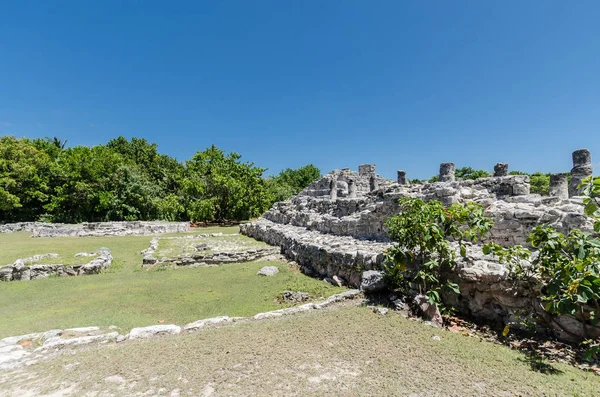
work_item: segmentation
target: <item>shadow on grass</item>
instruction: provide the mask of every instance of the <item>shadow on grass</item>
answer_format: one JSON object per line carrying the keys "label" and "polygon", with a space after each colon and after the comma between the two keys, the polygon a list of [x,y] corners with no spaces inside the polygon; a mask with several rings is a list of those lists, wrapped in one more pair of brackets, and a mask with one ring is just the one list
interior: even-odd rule
{"label": "shadow on grass", "polygon": [[538,372],[543,374],[552,375],[557,375],[563,373],[563,371],[558,370],[550,364],[542,357],[536,352],[529,352],[525,354],[524,358],[519,358],[519,361],[527,363],[530,367],[532,371]]}

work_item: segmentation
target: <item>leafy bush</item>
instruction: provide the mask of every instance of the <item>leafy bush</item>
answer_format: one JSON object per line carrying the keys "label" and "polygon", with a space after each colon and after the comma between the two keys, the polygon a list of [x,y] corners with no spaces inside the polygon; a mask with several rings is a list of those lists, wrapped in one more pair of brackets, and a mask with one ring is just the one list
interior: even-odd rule
{"label": "leafy bush", "polygon": [[456,253],[449,243],[449,239],[458,242],[460,254],[466,256],[465,241],[476,241],[487,233],[493,224],[492,220],[486,217],[482,206],[476,203],[456,204],[446,208],[438,201],[425,202],[421,199],[408,197],[399,199],[400,213],[389,218],[386,223],[389,235],[396,244],[386,252],[386,269],[391,282],[408,294],[415,289],[428,296],[431,303],[441,305],[440,292],[445,291],[460,292],[457,284],[451,282],[446,275],[453,267]]}
{"label": "leafy bush", "polygon": [[[572,230],[567,236],[548,226],[536,226],[528,238],[528,242],[539,251],[534,255],[526,248],[519,246],[505,248],[491,242],[484,246],[484,253],[497,255],[503,262],[507,263],[510,276],[516,280],[525,282],[531,291],[538,289],[546,312],[552,315],[573,315],[582,323],[584,333],[587,337],[587,324],[597,325],[600,319],[600,240],[577,229]],[[594,225],[595,232],[600,231],[600,213],[598,199],[600,195],[600,178],[590,179],[584,182],[585,205],[585,213],[596,218]]]}

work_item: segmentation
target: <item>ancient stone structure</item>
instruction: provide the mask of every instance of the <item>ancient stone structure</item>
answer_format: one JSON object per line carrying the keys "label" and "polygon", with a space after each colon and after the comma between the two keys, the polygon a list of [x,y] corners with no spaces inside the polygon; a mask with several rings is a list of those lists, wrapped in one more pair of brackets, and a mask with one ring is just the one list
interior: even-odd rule
{"label": "ancient stone structure", "polygon": [[0,281],[26,281],[47,278],[52,275],[63,277],[96,274],[107,268],[112,264],[113,258],[108,248],[101,248],[92,255],[96,256],[93,260],[86,264],[69,266],[60,264],[33,264],[29,267],[28,264],[35,263],[47,258],[55,258],[59,255],[53,254],[37,255],[33,257],[24,259],[18,259],[14,264],[0,267]]}
{"label": "ancient stone structure", "polygon": [[62,224],[36,223],[32,229],[32,237],[77,237],[100,236],[150,235],[159,234],[185,232],[189,231],[190,226],[189,222],[173,222],[151,221],[132,221],[130,222],[100,222],[76,224]]}
{"label": "ancient stone structure", "polygon": [[400,185],[406,185],[407,183],[406,176],[406,172],[403,170],[398,170],[397,173],[397,183]]}
{"label": "ancient stone structure", "polygon": [[374,191],[379,189],[378,181],[377,180],[375,175],[371,175],[369,179],[369,181],[370,191]]}
{"label": "ancient stone structure", "polygon": [[[373,192],[363,189],[358,190],[356,198],[340,197],[334,202],[328,200],[328,191],[318,194],[319,189],[332,174],[328,174],[291,199],[276,204],[257,221],[241,225],[240,230],[244,234],[280,247],[282,254],[298,263],[305,273],[324,278],[341,277],[353,286],[360,286],[364,280],[363,272],[381,270],[385,250],[391,246],[385,225],[386,219],[399,212],[398,199],[402,197],[417,197],[426,201],[437,200],[445,204],[476,202],[484,207],[487,215],[494,220],[494,225],[485,241],[493,241],[502,245],[527,244],[526,238],[534,226],[546,224],[566,234],[574,228],[593,232],[593,221],[583,213],[582,198],[546,197],[530,193],[529,177],[525,175],[513,175],[465,180],[418,184],[407,186],[381,179],[379,190]],[[516,312],[531,305],[530,297],[520,295],[510,284],[507,268],[496,259],[483,254],[480,246],[474,245],[468,248],[468,260],[457,261],[455,278],[462,292],[457,302],[451,302],[464,313],[492,321],[505,322],[513,320]],[[454,165],[442,165],[439,178],[452,179]],[[365,285],[370,285],[372,281],[365,281]],[[363,172],[363,181],[368,173]]]}
{"label": "ancient stone structure", "polygon": [[562,199],[569,199],[569,186],[568,179],[569,173],[559,173],[557,174],[551,174],[550,177],[549,195],[553,197],[558,197]]}
{"label": "ancient stone structure", "polygon": [[494,177],[501,177],[508,176],[508,164],[506,163],[497,163],[494,167]]}
{"label": "ancient stone structure", "polygon": [[11,233],[15,232],[24,231],[32,232],[34,228],[39,224],[44,224],[40,222],[17,222],[19,223],[0,224],[0,233]]}
{"label": "ancient stone structure", "polygon": [[349,179],[348,184],[348,198],[355,198],[357,197],[357,193],[356,182],[353,180],[355,179]]}
{"label": "ancient stone structure", "polygon": [[330,199],[333,201],[337,200],[337,181],[332,179],[330,182]]}
{"label": "ancient stone structure", "polygon": [[442,163],[440,166],[439,177],[439,181],[442,182],[454,182],[455,180],[455,164],[453,163]]}
{"label": "ancient stone structure", "polygon": [[[160,238],[156,237],[151,240],[149,248],[143,251],[142,267],[164,264],[178,266],[196,267],[205,266],[213,266],[221,264],[250,262],[279,254],[280,248],[265,246],[251,249],[242,245],[237,246],[225,243],[223,244],[216,243],[221,238],[225,238],[237,235],[235,234],[228,234],[214,233],[212,234],[204,234],[193,236]],[[165,257],[157,255],[158,248],[161,240],[183,241],[194,245],[200,237],[204,241],[208,241],[203,237],[210,237],[214,243],[210,248],[207,243],[197,244],[194,253],[186,252],[184,247],[178,252]]]}
{"label": "ancient stone structure", "polygon": [[583,179],[592,175],[593,171],[591,159],[591,154],[589,150],[585,149],[580,149],[573,152],[572,156],[573,162],[573,167],[571,171],[571,180],[569,188],[569,197],[577,196],[581,193],[578,187],[581,183]]}

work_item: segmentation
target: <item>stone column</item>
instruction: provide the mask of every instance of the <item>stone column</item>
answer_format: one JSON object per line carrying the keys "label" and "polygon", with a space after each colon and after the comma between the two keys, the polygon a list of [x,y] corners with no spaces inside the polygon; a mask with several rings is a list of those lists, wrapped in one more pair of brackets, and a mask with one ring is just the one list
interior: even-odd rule
{"label": "stone column", "polygon": [[508,164],[506,163],[497,163],[494,167],[494,177],[501,177],[508,176]]}
{"label": "stone column", "polygon": [[376,179],[375,175],[371,175],[369,179],[370,189],[370,191],[373,191],[378,189],[379,188],[377,179]]}
{"label": "stone column", "polygon": [[550,180],[549,195],[554,197],[558,197],[562,199],[569,199],[568,173],[559,173],[550,175]]}
{"label": "stone column", "polygon": [[354,179],[349,179],[348,184],[348,197],[351,198],[356,198],[357,196],[357,188]]}
{"label": "stone column", "polygon": [[455,164],[453,163],[442,163],[440,166],[439,177],[439,181],[442,182],[451,182],[455,181]]}
{"label": "stone column", "polygon": [[573,160],[573,167],[571,171],[571,181],[569,187],[569,197],[580,195],[581,191],[577,188],[583,179],[587,177],[592,175],[593,171],[591,163],[591,152],[587,149],[580,149],[573,152],[572,156]]}
{"label": "stone column", "polygon": [[398,184],[402,185],[406,185],[406,172],[403,170],[398,170],[397,173],[397,180]]}
{"label": "stone column", "polygon": [[337,200],[337,181],[335,180],[331,180],[330,185],[330,199],[333,200]]}
{"label": "stone column", "polygon": [[364,177],[370,177],[371,175],[375,175],[376,171],[376,165],[374,164],[361,164],[363,165],[359,165],[358,170],[359,168],[359,176]]}

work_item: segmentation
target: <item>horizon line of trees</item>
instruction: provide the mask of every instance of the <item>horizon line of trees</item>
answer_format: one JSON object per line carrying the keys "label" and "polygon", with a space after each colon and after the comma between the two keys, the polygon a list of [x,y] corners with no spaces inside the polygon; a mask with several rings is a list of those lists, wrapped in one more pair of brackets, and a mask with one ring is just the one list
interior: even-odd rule
{"label": "horizon line of trees", "polygon": [[188,161],[180,162],[172,157],[158,152],[157,145],[142,138],[127,139],[121,136],[102,145],[66,147],[66,142],[56,138],[17,138],[13,136],[1,136],[0,141],[0,223],[26,221],[65,222],[140,220],[194,221],[234,221],[247,220],[260,215],[276,201],[284,200],[298,193],[321,175],[320,170],[312,164],[296,169],[285,169],[276,176],[264,177],[266,169],[241,160],[241,155],[235,152],[227,153],[213,145],[205,150],[196,152]]}

